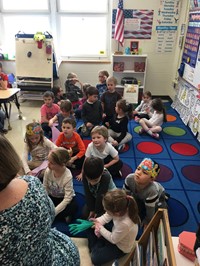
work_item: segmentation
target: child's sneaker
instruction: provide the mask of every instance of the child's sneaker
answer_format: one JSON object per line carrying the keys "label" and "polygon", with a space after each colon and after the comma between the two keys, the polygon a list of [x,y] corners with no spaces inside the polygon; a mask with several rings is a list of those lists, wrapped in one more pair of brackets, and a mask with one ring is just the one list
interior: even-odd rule
{"label": "child's sneaker", "polygon": [[144,129],[142,128],[140,128],[139,133],[138,131],[139,135],[140,135],[144,133]]}
{"label": "child's sneaker", "polygon": [[152,133],[152,137],[156,139],[159,139],[159,134],[157,133]]}
{"label": "child's sneaker", "polygon": [[121,153],[123,152],[125,148],[125,144],[121,144],[123,145],[119,145],[118,148],[118,152]]}

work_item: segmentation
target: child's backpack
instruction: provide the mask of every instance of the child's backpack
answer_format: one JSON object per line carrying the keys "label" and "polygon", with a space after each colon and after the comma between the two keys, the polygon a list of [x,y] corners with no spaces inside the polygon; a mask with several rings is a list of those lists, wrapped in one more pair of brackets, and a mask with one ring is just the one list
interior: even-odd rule
{"label": "child's backpack", "polygon": [[71,102],[75,102],[79,100],[79,98],[82,98],[83,96],[82,90],[77,86],[72,83],[71,82],[70,80],[66,80],[65,83],[66,96],[68,100],[69,99]]}

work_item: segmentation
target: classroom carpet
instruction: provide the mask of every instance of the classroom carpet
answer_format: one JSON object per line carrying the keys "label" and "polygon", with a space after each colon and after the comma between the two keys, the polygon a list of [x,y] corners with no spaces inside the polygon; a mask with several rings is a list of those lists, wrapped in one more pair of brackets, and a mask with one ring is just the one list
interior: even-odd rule
{"label": "classroom carpet", "polygon": [[[168,202],[168,210],[170,227],[172,236],[177,236],[183,231],[196,232],[200,218],[200,145],[196,138],[188,127],[184,125],[178,114],[170,105],[170,103],[165,103],[167,114],[167,122],[163,124],[163,130],[160,134],[159,140],[154,139],[146,134],[139,135],[138,132],[140,128],[139,124],[132,119],[129,123],[129,132],[134,136],[123,152],[119,154],[120,157],[124,164],[122,170],[122,178],[114,178],[114,181],[117,187],[122,188],[124,181],[124,179],[128,174],[133,172],[144,157],[148,157],[157,161],[160,165],[161,170],[156,180],[161,183],[165,189],[170,195]],[[80,172],[75,170],[73,171],[74,181],[74,187],[79,207],[76,218],[80,218],[81,214],[81,210],[84,204],[84,192],[82,182],[76,180],[75,176]],[[70,235],[67,224],[63,222],[56,221],[53,225],[59,230],[66,234]],[[89,137],[83,139],[86,146],[91,141]],[[82,122],[83,121],[78,121],[77,128]],[[78,236],[84,236],[84,232],[83,235],[79,234]]]}

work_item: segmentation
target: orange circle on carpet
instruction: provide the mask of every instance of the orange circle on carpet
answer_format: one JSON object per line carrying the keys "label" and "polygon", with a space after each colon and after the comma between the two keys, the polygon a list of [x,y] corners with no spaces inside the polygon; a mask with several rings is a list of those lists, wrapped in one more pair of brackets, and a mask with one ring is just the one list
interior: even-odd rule
{"label": "orange circle on carpet", "polygon": [[177,117],[176,119],[176,116],[167,114],[167,122],[171,122],[176,121]]}
{"label": "orange circle on carpet", "polygon": [[190,144],[182,143],[175,143],[171,145],[171,147],[172,151],[173,151],[178,154],[186,156],[192,156],[197,154],[198,153],[198,149],[194,146]]}
{"label": "orange circle on carpet", "polygon": [[142,142],[137,145],[137,149],[141,152],[149,154],[157,154],[162,152],[163,150],[162,146],[159,144],[152,142]]}

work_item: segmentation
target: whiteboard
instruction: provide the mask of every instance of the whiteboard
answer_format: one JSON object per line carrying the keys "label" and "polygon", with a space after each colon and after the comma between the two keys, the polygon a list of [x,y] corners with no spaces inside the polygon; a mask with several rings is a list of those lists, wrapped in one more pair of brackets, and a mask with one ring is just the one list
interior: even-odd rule
{"label": "whiteboard", "polygon": [[[53,45],[52,39],[49,39],[43,43],[42,48],[43,49],[39,49],[36,41],[31,38],[25,38],[21,37],[23,38],[16,38],[16,76],[18,77],[22,77],[26,78],[30,77],[39,78],[52,79],[53,75],[53,60],[52,51],[50,55],[46,53],[46,46],[49,45]],[[28,53],[30,54],[31,52],[31,56],[29,58]]]}

